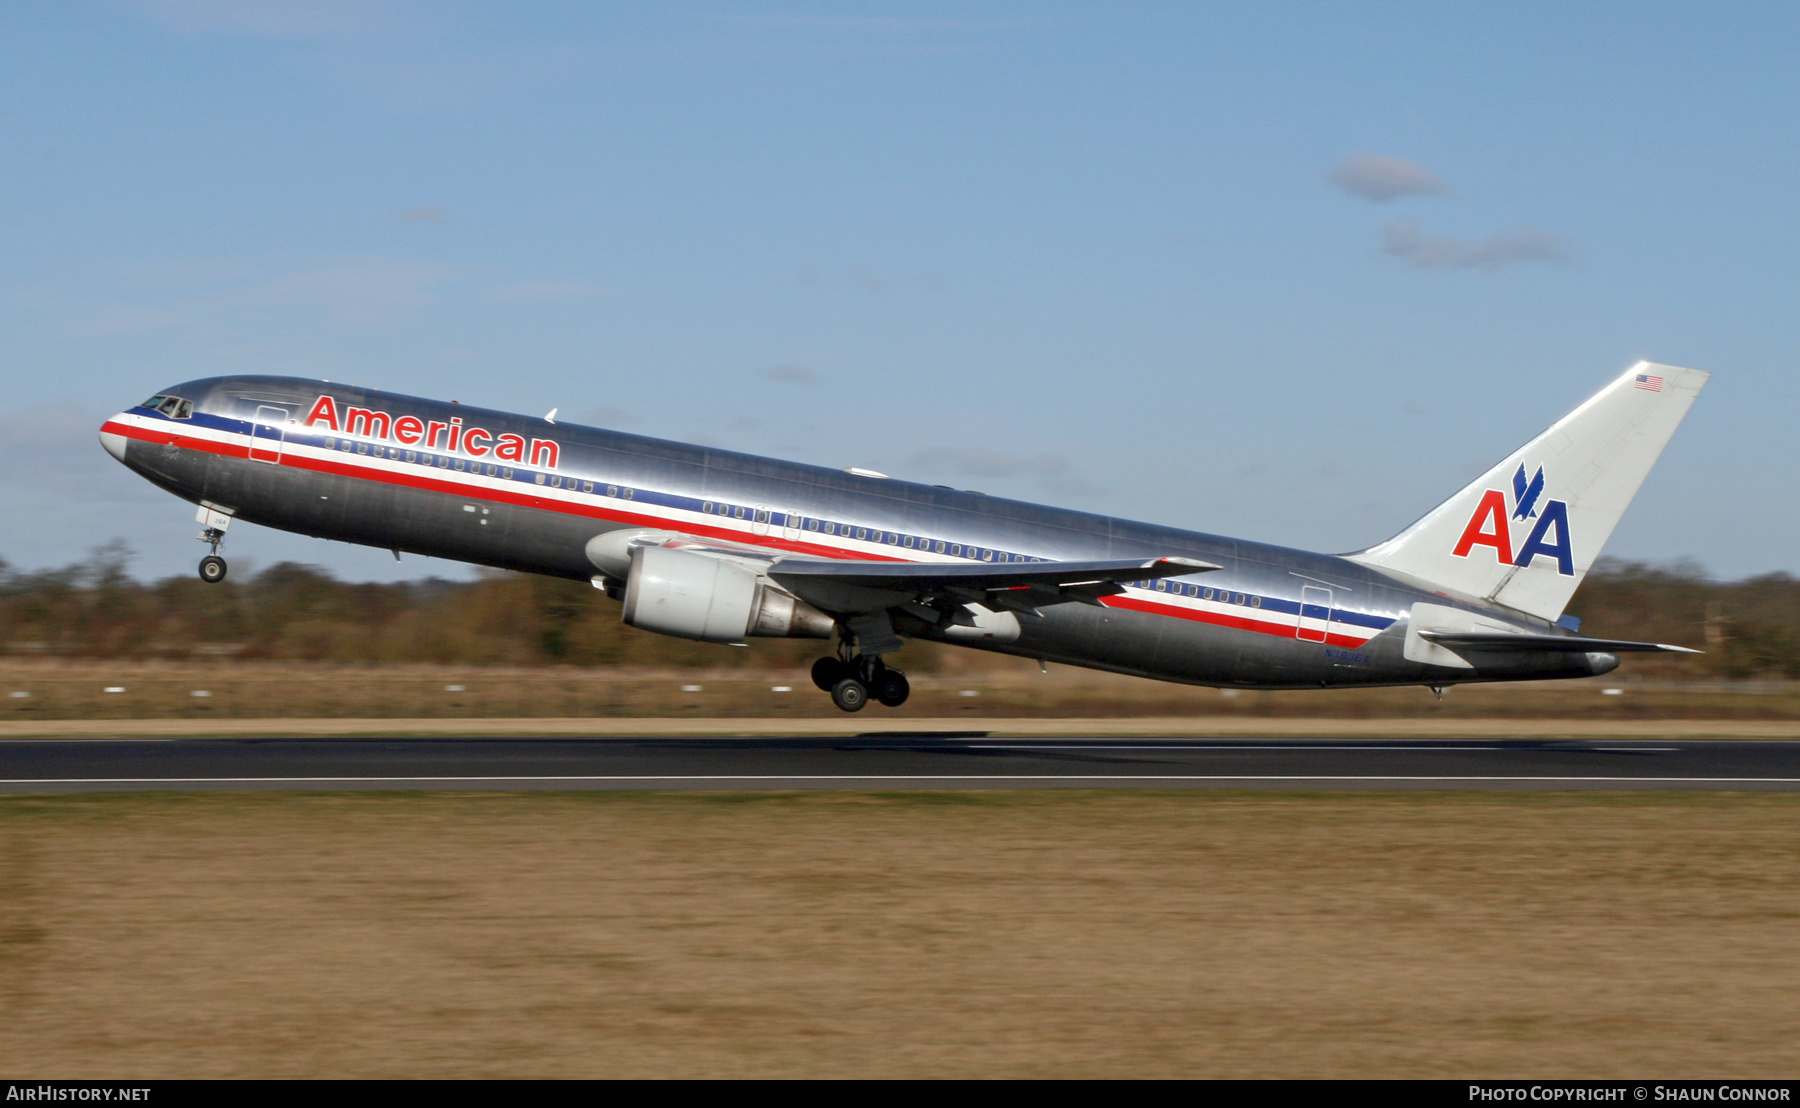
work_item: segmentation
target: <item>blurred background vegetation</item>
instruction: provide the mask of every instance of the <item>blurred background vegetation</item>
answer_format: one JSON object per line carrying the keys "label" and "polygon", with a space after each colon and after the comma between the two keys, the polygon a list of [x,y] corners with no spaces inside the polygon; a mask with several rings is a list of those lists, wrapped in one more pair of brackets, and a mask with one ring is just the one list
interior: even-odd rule
{"label": "blurred background vegetation", "polygon": [[[827,644],[813,640],[754,640],[747,650],[692,643],[635,630],[620,623],[619,605],[584,583],[495,571],[465,583],[433,578],[397,584],[342,583],[315,567],[286,562],[210,586],[187,574],[143,584],[127,573],[131,552],[122,541],[97,548],[83,563],[49,571],[17,573],[0,561],[0,646],[10,658],[54,658],[429,663],[483,666],[567,665],[593,667],[764,669],[792,667],[822,653]],[[1693,564],[1657,566],[1606,559],[1587,577],[1570,606],[1589,635],[1664,641],[1706,650],[1702,658],[1627,660],[1634,672],[1692,678],[1800,678],[1800,580],[1783,572],[1734,582],[1716,582]],[[917,644],[907,650],[907,665],[915,672],[968,666],[974,653]]]}

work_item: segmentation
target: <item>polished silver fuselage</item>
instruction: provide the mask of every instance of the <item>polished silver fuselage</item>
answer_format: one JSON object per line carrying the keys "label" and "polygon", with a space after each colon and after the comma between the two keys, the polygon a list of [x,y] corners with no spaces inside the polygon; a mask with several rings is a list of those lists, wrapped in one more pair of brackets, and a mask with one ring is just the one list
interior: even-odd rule
{"label": "polished silver fuselage", "polygon": [[[1403,650],[1408,613],[1417,602],[1464,608],[1533,633],[1557,633],[1547,622],[1383,573],[1344,558],[902,481],[858,474],[460,405],[297,378],[255,376],[205,379],[166,390],[194,403],[186,420],[137,407],[109,421],[103,431],[123,440],[121,461],[168,491],[247,521],[300,534],[520,571],[587,580],[597,573],[583,550],[595,535],[620,528],[658,528],[812,557],[1000,561],[1183,557],[1217,565],[1217,571],[1135,585],[1099,604],[1060,603],[1022,620],[1016,640],[977,648],[1179,682],[1219,686],[1295,688],[1590,676],[1615,664],[1609,655],[1514,653],[1453,670],[1408,659]],[[441,432],[427,443],[413,425],[484,431],[479,453]],[[388,417],[348,427],[343,413],[353,409]],[[917,637],[942,638],[928,625],[898,627]],[[333,420],[320,418],[320,397],[331,398]],[[505,459],[493,454],[500,441],[517,443]]]}

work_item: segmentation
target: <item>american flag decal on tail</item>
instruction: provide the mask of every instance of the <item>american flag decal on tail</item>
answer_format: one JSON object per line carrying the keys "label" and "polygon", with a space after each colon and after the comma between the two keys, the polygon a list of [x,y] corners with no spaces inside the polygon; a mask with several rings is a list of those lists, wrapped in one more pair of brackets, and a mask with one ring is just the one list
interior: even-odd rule
{"label": "american flag decal on tail", "polygon": [[1641,390],[1652,392],[1661,392],[1663,385],[1663,377],[1645,374],[1640,374],[1635,376],[1634,387]]}

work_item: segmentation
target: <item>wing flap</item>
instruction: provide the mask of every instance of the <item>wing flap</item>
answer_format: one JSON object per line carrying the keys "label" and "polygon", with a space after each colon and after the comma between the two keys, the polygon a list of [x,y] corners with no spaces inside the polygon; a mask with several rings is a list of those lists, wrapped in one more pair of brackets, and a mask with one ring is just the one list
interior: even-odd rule
{"label": "wing flap", "polygon": [[769,568],[769,575],[782,582],[822,581],[877,589],[914,590],[919,588],[980,590],[1049,588],[1064,589],[1185,575],[1222,569],[1218,565],[1191,559],[1169,557],[1152,559],[992,564],[976,563],[928,563],[793,559],[782,559]]}
{"label": "wing flap", "polygon": [[1216,564],[1183,558],[1168,557],[1147,559],[990,564],[978,563],[920,563],[849,560],[781,559],[765,571],[778,584],[825,611],[865,611],[914,603],[934,604],[948,609],[970,602],[1032,615],[1041,606],[1070,602],[1098,604],[1101,597],[1124,591],[1120,582],[1180,576],[1222,569]]}

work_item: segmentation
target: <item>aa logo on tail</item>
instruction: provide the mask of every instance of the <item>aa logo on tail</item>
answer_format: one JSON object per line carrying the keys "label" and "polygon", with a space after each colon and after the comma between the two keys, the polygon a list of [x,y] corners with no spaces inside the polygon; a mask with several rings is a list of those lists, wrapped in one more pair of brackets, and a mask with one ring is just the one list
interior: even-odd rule
{"label": "aa logo on tail", "polygon": [[[1475,547],[1484,546],[1493,550],[1499,564],[1529,567],[1540,554],[1555,557],[1559,575],[1574,576],[1573,560],[1566,502],[1551,499],[1538,506],[1546,484],[1542,466],[1528,481],[1526,467],[1522,463],[1512,480],[1513,506],[1509,514],[1505,492],[1497,489],[1485,490],[1452,552],[1458,558],[1468,558]],[[1511,520],[1522,524],[1535,519],[1528,536],[1515,552],[1511,535]]]}

